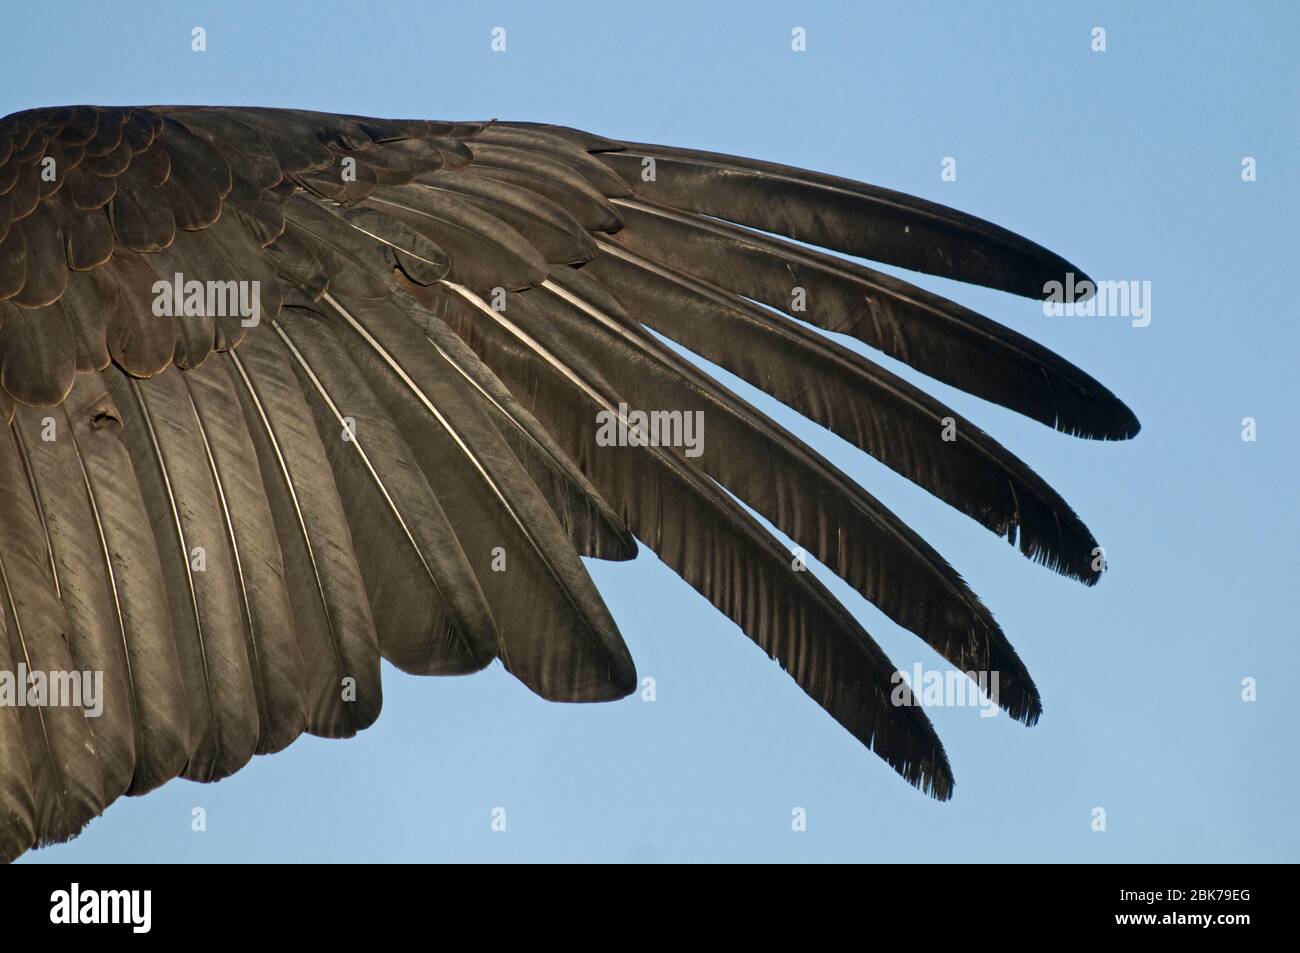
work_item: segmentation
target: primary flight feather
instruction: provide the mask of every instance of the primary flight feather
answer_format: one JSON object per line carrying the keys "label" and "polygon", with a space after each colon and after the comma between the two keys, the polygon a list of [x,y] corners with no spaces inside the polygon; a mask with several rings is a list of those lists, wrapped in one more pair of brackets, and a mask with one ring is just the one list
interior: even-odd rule
{"label": "primary flight feather", "polygon": [[[812,246],[1033,297],[1078,268],[1018,235],[949,208],[857,182],[728,155],[613,141],[567,128],[523,123],[402,121],[249,107],[75,107],[21,112],[0,122],[0,493],[0,859],[73,836],[120,795],[144,793],[177,776],[215,781],[306,733],[343,738],[371,724],[381,710],[380,658],[420,675],[473,673],[496,660],[539,696],[568,702],[619,699],[637,685],[633,660],[580,557],[631,559],[639,540],[738,625],[844,727],[919,789],[946,800],[954,784],[944,749],[920,707],[898,703],[894,666],[864,629],[750,512],[760,515],[964,672],[999,672],[998,704],[1027,724],[1041,716],[1040,692],[995,619],[948,562],[883,504],[787,430],[661,342],[660,334],[741,377],[846,439],[1054,570],[1092,585],[1100,575],[1095,539],[1062,498],[1015,455],[920,389],[813,329],[844,332],[929,375],[1075,436],[1117,440],[1137,434],[1135,415],[1094,378],[1036,343],[948,299]],[[102,710],[93,719],[56,698],[60,672],[102,676]],[[683,415],[698,413],[705,430],[684,442]]]}

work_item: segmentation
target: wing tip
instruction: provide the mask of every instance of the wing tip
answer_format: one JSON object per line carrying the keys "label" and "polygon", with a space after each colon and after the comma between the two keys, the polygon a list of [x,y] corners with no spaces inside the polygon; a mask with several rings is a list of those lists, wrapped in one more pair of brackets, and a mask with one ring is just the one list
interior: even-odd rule
{"label": "wing tip", "polygon": [[915,760],[906,760],[887,757],[885,759],[908,783],[933,799],[942,802],[950,801],[954,795],[955,781],[947,756],[941,745],[936,744],[935,749],[926,757]]}
{"label": "wing tip", "polygon": [[1011,701],[1005,701],[999,697],[998,701],[1011,718],[1027,727],[1032,727],[1040,721],[1043,713],[1041,698],[1038,694],[1037,689],[1030,683],[1026,690],[1017,694]]}
{"label": "wing tip", "polygon": [[1094,381],[1095,391],[1083,401],[1073,414],[1058,413],[1051,421],[1044,417],[1043,421],[1058,431],[1082,439],[1106,441],[1124,441],[1134,439],[1140,432],[1143,426],[1134,411],[1114,394]]}

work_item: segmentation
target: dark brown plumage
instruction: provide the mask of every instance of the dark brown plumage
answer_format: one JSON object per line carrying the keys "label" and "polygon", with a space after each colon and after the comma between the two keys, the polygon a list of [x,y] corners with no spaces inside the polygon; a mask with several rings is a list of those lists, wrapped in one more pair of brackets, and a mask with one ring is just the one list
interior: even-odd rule
{"label": "dark brown plumage", "polygon": [[[1054,570],[1091,584],[1099,578],[1093,536],[1060,496],[1007,449],[912,385],[812,329],[845,332],[937,378],[1076,436],[1120,440],[1138,432],[1137,418],[1107,389],[1059,356],[954,302],[806,244],[1030,296],[1077,268],[1009,231],[932,203],[847,180],[736,157],[607,140],[571,129],[526,124],[398,121],[284,110],[196,107],[31,110],[0,120],[0,412],[9,426],[0,450],[0,668],[103,672],[105,713],[92,720],[66,707],[0,705],[0,858],[71,836],[121,794],[141,794],[176,776],[214,781],[307,732],[341,738],[370,725],[381,709],[380,657],[416,674],[468,674],[498,659],[531,690],[551,700],[590,701],[621,698],[637,685],[632,658],[579,556],[631,559],[640,540],[745,631],[829,713],[912,784],[943,800],[954,785],[944,750],[921,708],[891,702],[893,665],[849,613],[741,504],[754,510],[963,671],[999,671],[1002,707],[1027,724],[1041,716],[1040,692],[991,614],[938,552],[828,461],[658,340],[651,330],[728,369],[853,443]],[[624,408],[704,413],[701,446],[607,445],[601,419],[625,425]]]}

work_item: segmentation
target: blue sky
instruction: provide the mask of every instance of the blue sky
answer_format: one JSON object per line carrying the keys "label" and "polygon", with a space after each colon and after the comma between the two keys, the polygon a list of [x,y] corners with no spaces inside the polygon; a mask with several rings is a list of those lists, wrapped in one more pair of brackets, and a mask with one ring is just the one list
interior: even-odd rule
{"label": "blue sky", "polygon": [[[995,613],[1044,692],[1045,716],[1033,729],[963,708],[932,712],[958,778],[954,801],[941,805],[915,792],[818,709],[773,662],[654,557],[591,567],[657,700],[577,707],[541,703],[497,666],[472,678],[428,680],[386,670],[384,713],[375,727],[347,743],[306,738],[215,786],[178,781],[145,798],[120,801],[73,843],[27,855],[33,861],[171,860],[1300,861],[1294,806],[1296,637],[1297,501],[1297,307],[1286,274],[1295,274],[1300,152],[1300,12],[1293,4],[791,3],[696,4],[317,3],[23,4],[5,14],[0,112],[77,102],[257,104],[406,117],[547,120],[618,137],[756,156],[857,178],[953,205],[1022,232],[1101,278],[1152,282],[1152,323],[1139,329],[1120,319],[1047,319],[1035,302],[927,277],[916,280],[1040,340],[1096,375],[1131,405],[1145,426],[1135,442],[1104,444],[1073,439],[937,384],[926,385],[1025,459],[1064,494],[1107,548],[1111,571],[1094,590],[1053,575],[846,444],[766,400],[757,401],[897,511],[956,565]],[[901,668],[941,661],[836,579],[831,585]],[[190,51],[192,27],[206,28],[207,53]],[[507,28],[507,51],[490,51],[492,27]],[[1258,701],[1241,701],[1242,678],[1257,678]],[[957,159],[957,181],[940,181],[940,161]],[[795,26],[807,29],[807,52],[789,49]],[[207,810],[207,831],[190,831],[193,807]],[[1244,156],[1256,158],[1258,181],[1242,182]],[[807,831],[791,831],[793,808],[807,810]],[[1242,418],[1256,418],[1257,440],[1242,441]],[[507,831],[490,830],[495,807],[506,808]],[[1106,52],[1090,49],[1095,26],[1106,28]],[[1092,831],[1093,808],[1106,809],[1107,830]]]}

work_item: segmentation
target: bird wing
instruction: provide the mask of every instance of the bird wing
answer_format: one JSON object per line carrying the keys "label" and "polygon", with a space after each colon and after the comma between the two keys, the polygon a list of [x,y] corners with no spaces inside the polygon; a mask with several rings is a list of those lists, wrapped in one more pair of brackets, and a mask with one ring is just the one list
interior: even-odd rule
{"label": "bird wing", "polygon": [[916,198],[851,181],[732,156],[609,140],[571,129],[526,123],[398,121],[290,110],[198,107],[31,110],[0,121],[0,535],[0,673],[102,672],[102,714],[28,701],[29,684],[10,678],[10,704],[0,705],[0,858],[71,837],[118,796],[149,791],[176,776],[215,781],[306,733],[343,738],[369,725],[381,710],[380,658],[418,674],[468,674],[497,659],[531,690],[550,700],[619,699],[637,685],[631,656],[580,558],[631,559],[641,541],[736,624],[836,720],[914,786],[945,800],[953,777],[939,738],[872,637],[757,519],[761,516],[963,671],[999,671],[1001,706],[1027,724],[1041,715],[1039,690],[989,611],[942,556],[878,500],[790,432],[663,343],[665,337],[746,380],[852,443],[1056,571],[1094,584],[1096,540],[1063,499],[1015,455],[923,391],[814,329],[846,333],[931,376],[1076,436],[1131,438],[1138,421],[1110,391],[1059,355],[965,307],[842,256],[850,255],[1035,297],[1077,268],[994,224]]}

